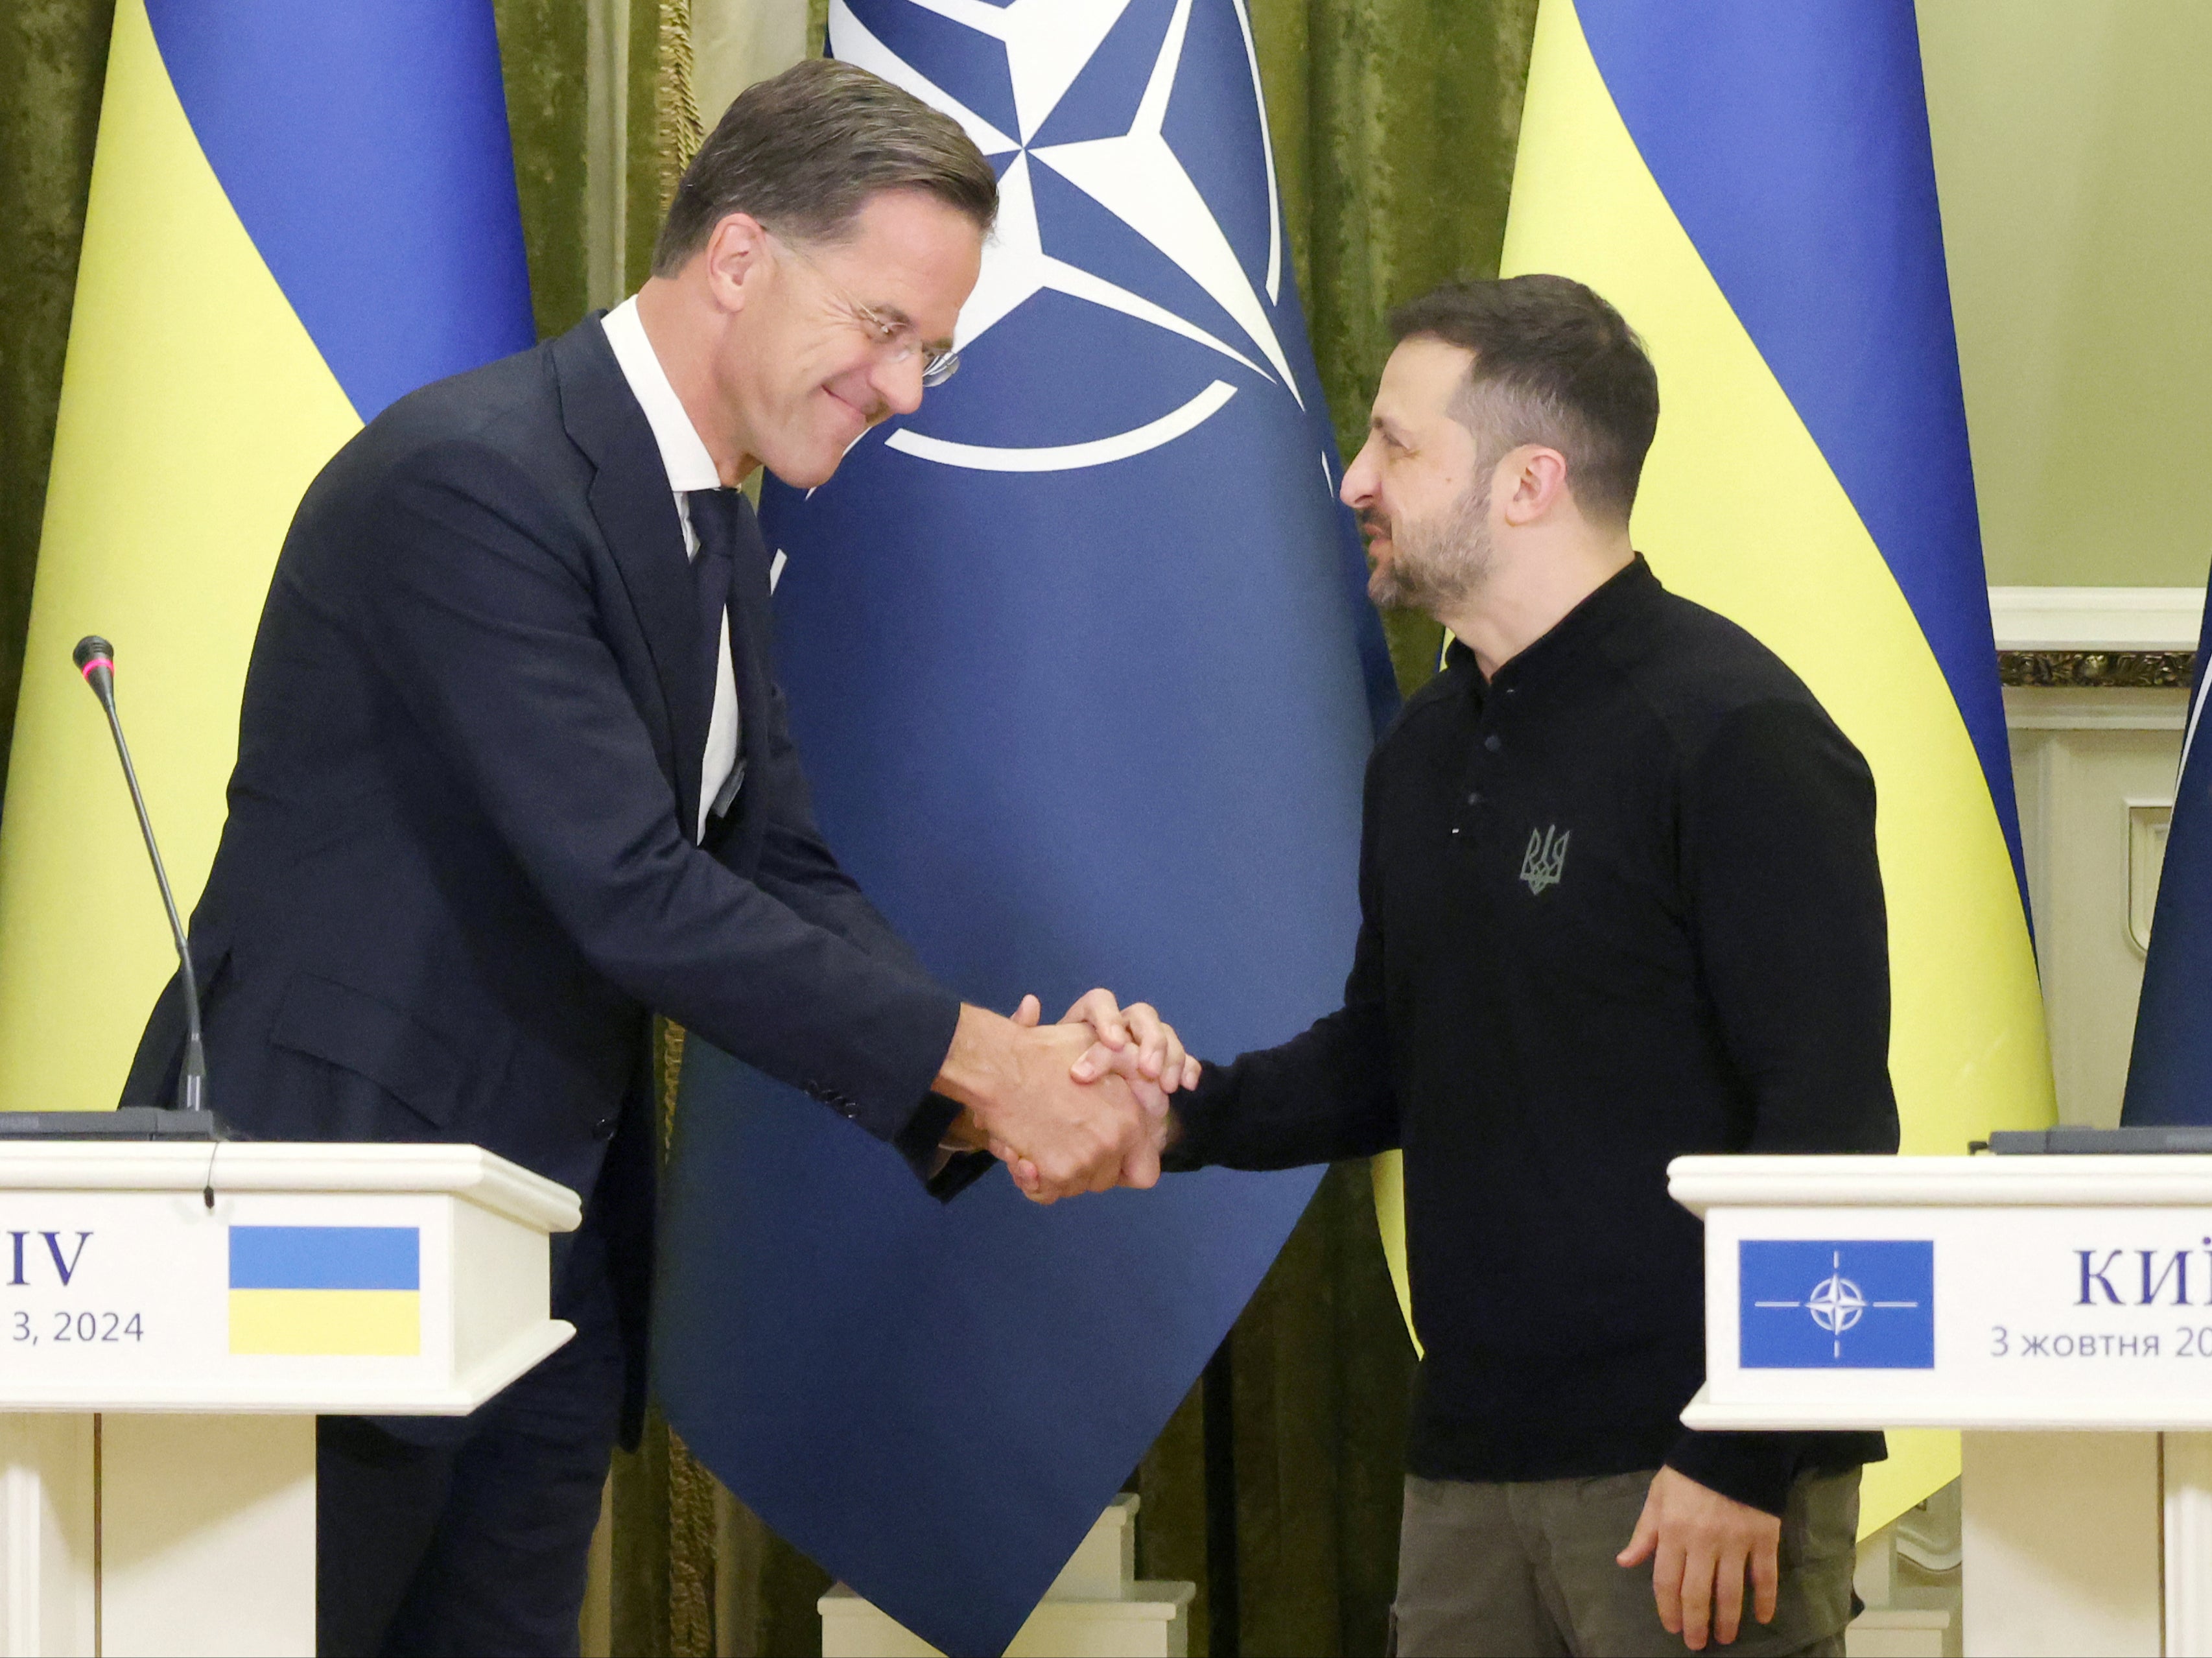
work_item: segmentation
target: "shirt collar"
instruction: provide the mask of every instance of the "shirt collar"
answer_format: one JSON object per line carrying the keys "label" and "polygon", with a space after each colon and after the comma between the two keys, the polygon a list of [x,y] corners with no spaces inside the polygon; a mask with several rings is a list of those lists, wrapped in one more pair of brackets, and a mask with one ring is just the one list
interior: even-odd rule
{"label": "shirt collar", "polygon": [[721,481],[715,463],[675,392],[644,330],[634,295],[603,316],[602,327],[623,376],[648,420],[672,490],[678,494],[720,487]]}
{"label": "shirt collar", "polygon": [[[1571,673],[1587,649],[1622,622],[1639,613],[1663,588],[1640,552],[1628,564],[1593,591],[1547,631],[1499,667],[1489,686],[1522,686],[1561,670]],[[1445,654],[1449,667],[1464,666],[1479,686],[1482,678],[1471,649],[1455,638]]]}

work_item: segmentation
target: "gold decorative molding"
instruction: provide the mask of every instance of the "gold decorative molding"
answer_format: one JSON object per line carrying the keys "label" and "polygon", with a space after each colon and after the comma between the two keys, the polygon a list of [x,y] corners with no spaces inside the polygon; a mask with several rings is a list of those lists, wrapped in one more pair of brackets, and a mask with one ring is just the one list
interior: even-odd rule
{"label": "gold decorative molding", "polygon": [[2046,688],[2188,688],[2191,682],[2195,653],[2185,651],[2023,650],[1998,652],[2001,682],[2007,686]]}
{"label": "gold decorative molding", "polygon": [[692,0],[659,0],[655,88],[661,207],[665,213],[684,171],[702,141],[703,132],[693,89]]}
{"label": "gold decorative molding", "polygon": [[[678,1658],[710,1658],[715,1651],[716,1559],[715,1482],[672,1428],[667,1429],[666,1492],[667,1627],[670,1653]],[[664,213],[703,134],[693,89],[692,0],[659,0],[654,88],[660,205]],[[677,1112],[685,1033],[680,1025],[663,1020],[657,1054],[662,1154],[667,1151]]]}
{"label": "gold decorative molding", "polygon": [[670,1651],[678,1658],[713,1658],[717,1648],[715,1618],[717,1559],[714,1478],[693,1456],[672,1427],[668,1431],[668,1597]]}
{"label": "gold decorative molding", "polygon": [[686,1033],[684,1027],[670,1020],[662,1019],[657,1052],[660,1110],[659,1121],[662,1154],[665,1157],[670,1145],[676,1113]]}
{"label": "gold decorative molding", "polygon": [[[712,1658],[717,1649],[715,1621],[717,1559],[714,1495],[716,1483],[672,1427],[666,1429],[666,1606],[669,1650],[674,1658]],[[676,1116],[686,1033],[682,1026],[662,1018],[656,1054],[662,1154],[666,1155]]]}
{"label": "gold decorative molding", "polygon": [[[711,1658],[716,1649],[714,1615],[717,1569],[714,1478],[695,1458],[672,1428],[667,1428],[666,1496],[667,1624],[671,1654],[676,1658]],[[666,1152],[675,1119],[685,1040],[684,1027],[664,1019],[657,1054],[663,1155]]]}

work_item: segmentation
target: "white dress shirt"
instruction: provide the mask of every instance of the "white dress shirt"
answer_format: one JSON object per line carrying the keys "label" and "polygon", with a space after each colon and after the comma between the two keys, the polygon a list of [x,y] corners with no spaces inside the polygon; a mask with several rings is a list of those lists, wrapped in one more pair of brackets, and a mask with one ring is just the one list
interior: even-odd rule
{"label": "white dress shirt", "polygon": [[[687,492],[722,486],[717,467],[672,387],[641,325],[634,296],[607,313],[602,325],[617,363],[648,420],[675,499],[688,557],[696,560],[699,545],[688,513]],[[710,818],[727,809],[743,777],[738,767],[739,723],[727,611],[723,614],[712,711],[704,750],[696,840],[702,840]]]}

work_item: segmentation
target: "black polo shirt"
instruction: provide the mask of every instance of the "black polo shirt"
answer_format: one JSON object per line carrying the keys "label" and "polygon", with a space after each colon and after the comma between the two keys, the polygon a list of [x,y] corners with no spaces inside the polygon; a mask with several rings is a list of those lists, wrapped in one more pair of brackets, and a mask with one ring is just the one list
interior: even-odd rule
{"label": "black polo shirt", "polygon": [[1464,646],[1402,711],[1368,766],[1360,878],[1363,923],[1343,1007],[1285,1045],[1214,1068],[1178,1103],[1182,1134],[1170,1166],[1285,1167],[1403,1148],[1414,1319],[1426,1349],[1408,1466],[1425,1478],[1517,1481],[1673,1466],[1712,1488],[1778,1514],[1796,1471],[1880,1458],[1879,1435],[1698,1435],[1677,1420],[1704,1375],[1704,1282],[1700,1224],[1668,1197],[1666,1164],[1685,1153],[1894,1152],[1899,1131],[1889,1077],[1887,936],[1871,772],[1801,680],[1741,627],[1664,589],[1640,557],[1486,682]]}

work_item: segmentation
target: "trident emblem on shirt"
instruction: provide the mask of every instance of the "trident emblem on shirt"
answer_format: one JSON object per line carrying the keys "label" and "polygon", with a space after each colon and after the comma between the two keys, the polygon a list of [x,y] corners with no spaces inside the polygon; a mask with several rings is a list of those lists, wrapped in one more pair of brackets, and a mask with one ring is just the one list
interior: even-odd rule
{"label": "trident emblem on shirt", "polygon": [[1552,826],[1540,830],[1532,829],[1519,878],[1536,896],[1560,881],[1571,833]]}

